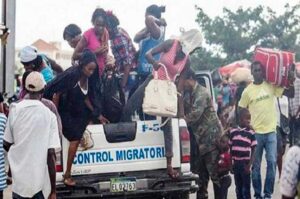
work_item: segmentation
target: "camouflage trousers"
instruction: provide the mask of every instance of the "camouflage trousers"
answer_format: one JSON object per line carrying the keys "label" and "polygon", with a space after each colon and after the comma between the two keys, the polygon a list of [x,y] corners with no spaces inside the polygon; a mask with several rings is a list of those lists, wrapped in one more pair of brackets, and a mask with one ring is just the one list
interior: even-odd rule
{"label": "camouflage trousers", "polygon": [[211,179],[213,183],[215,199],[221,198],[220,197],[220,180],[218,176],[217,169],[218,165],[219,151],[216,149],[201,156],[199,156],[194,158],[195,163],[193,164],[197,167],[195,172],[199,175],[199,179],[197,183],[199,187],[199,191],[197,193],[197,199],[208,199],[208,191],[207,191],[209,179]]}

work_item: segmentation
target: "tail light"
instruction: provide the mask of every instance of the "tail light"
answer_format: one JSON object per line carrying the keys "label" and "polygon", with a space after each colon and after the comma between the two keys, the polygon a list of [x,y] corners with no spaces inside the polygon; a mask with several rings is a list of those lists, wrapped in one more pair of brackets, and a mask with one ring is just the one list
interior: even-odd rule
{"label": "tail light", "polygon": [[62,160],[61,156],[61,152],[56,152],[56,172],[63,172]]}
{"label": "tail light", "polygon": [[181,127],[179,128],[180,132],[181,148],[181,162],[184,163],[189,163],[190,161],[190,137],[189,132],[187,128],[188,127]]}

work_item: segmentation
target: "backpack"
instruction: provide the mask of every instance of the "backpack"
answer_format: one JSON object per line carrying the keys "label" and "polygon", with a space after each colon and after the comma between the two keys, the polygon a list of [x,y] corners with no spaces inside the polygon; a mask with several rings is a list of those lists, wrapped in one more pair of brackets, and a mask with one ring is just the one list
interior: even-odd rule
{"label": "backpack", "polygon": [[102,93],[103,103],[103,114],[111,123],[115,123],[119,121],[121,117],[122,111],[125,104],[125,95],[121,87],[121,77],[117,72],[110,70],[105,70],[102,76],[101,93]]}

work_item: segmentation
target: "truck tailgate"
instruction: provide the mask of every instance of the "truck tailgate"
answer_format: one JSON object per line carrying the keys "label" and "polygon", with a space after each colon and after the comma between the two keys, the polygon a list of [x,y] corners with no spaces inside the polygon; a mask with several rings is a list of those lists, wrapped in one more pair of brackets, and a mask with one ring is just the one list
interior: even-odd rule
{"label": "truck tailgate", "polygon": [[[103,173],[108,173],[132,171],[137,171],[159,169],[166,168],[165,150],[164,143],[164,137],[163,132],[160,128],[160,122],[156,120],[151,121],[138,121],[136,125],[136,131],[135,138],[131,141],[118,142],[112,143],[108,142],[104,130],[103,125],[89,125],[86,130],[90,133],[94,144],[92,148],[84,151],[77,151],[72,168],[72,175],[98,174]],[[173,149],[174,156],[172,161],[173,167],[178,168],[181,162],[180,151],[179,128],[178,119],[172,119]],[[69,143],[66,139],[63,139],[63,158],[64,172],[66,168],[67,155]]]}

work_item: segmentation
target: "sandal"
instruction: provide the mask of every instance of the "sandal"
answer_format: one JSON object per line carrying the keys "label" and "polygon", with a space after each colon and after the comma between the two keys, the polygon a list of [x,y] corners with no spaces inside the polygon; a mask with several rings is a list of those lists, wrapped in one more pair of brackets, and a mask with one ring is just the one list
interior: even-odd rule
{"label": "sandal", "polygon": [[76,184],[76,183],[72,178],[70,174],[68,175],[63,175],[63,183],[67,186],[75,186]]}

